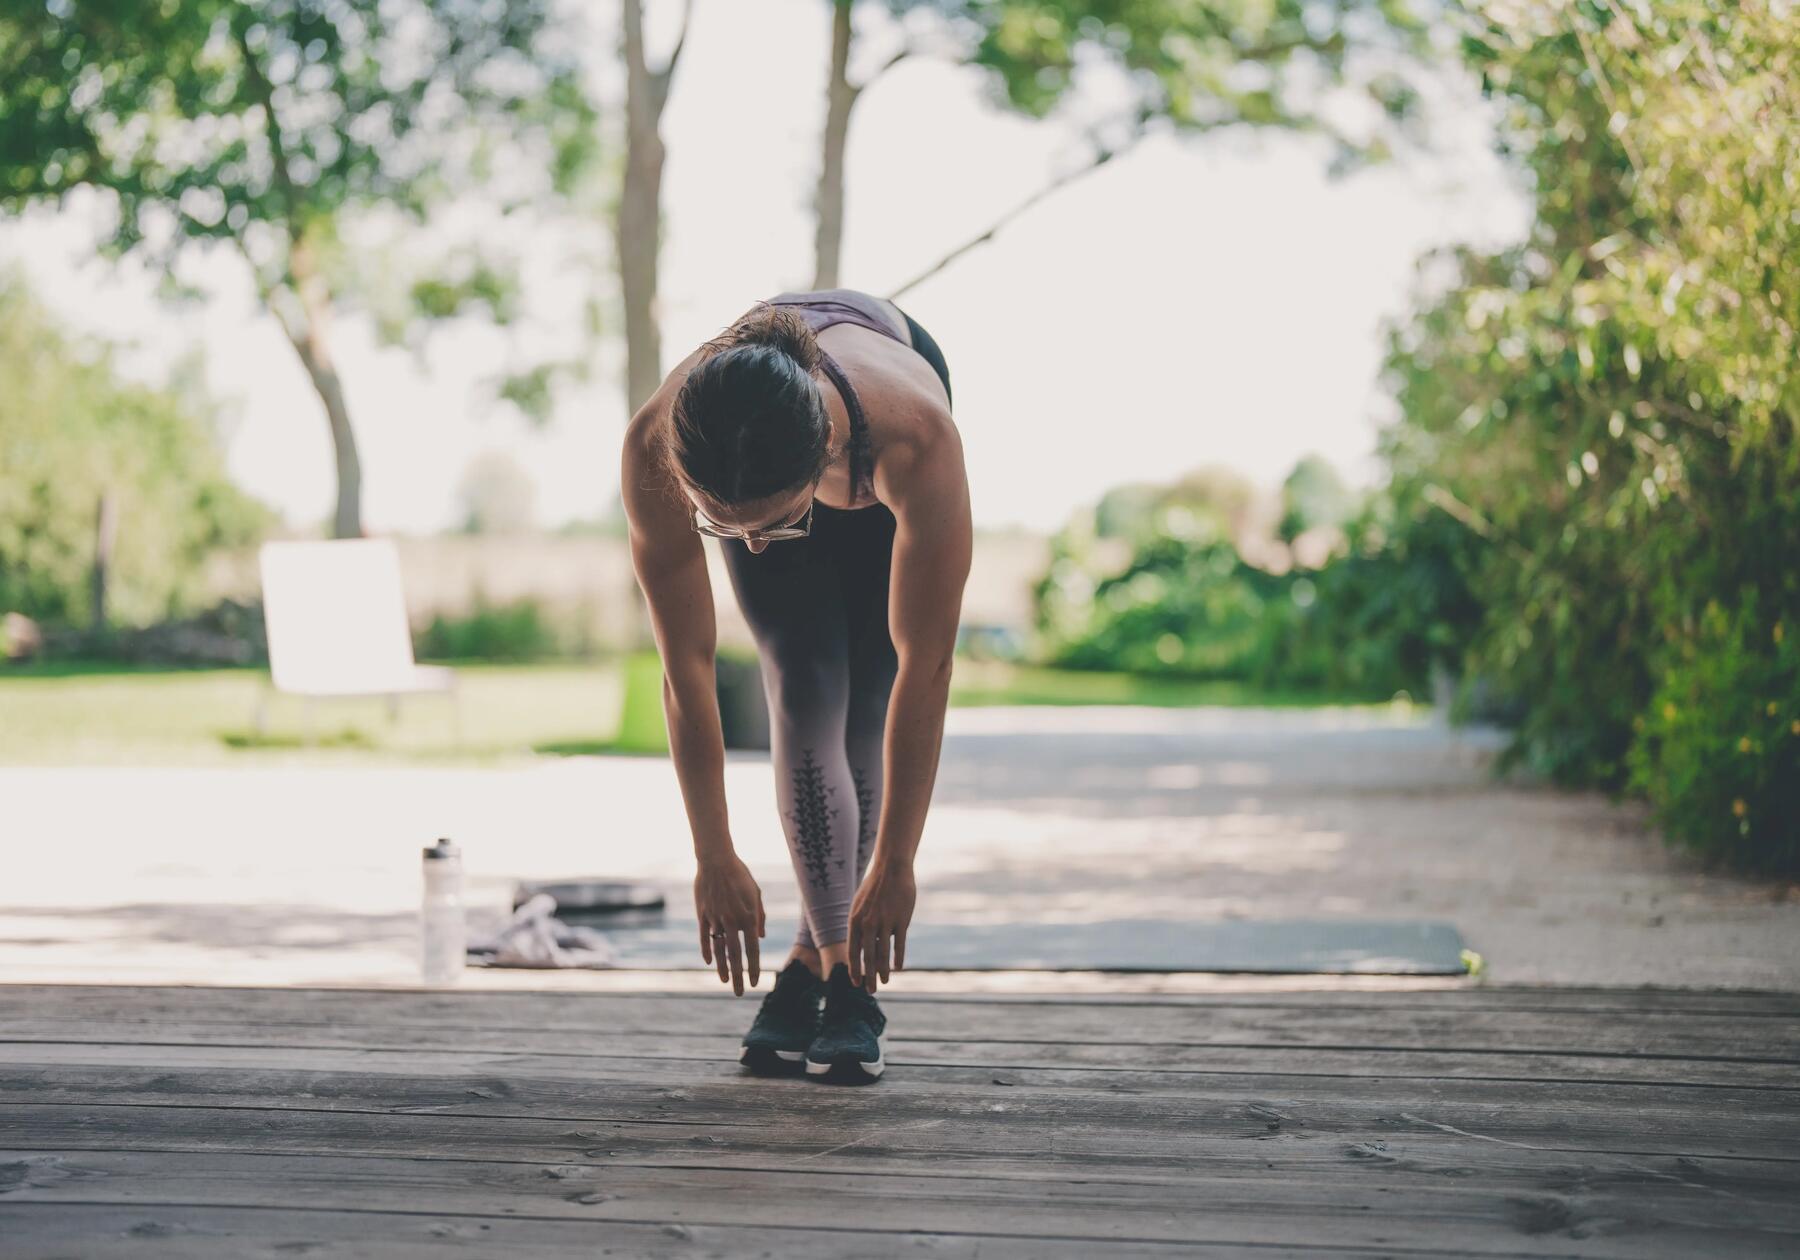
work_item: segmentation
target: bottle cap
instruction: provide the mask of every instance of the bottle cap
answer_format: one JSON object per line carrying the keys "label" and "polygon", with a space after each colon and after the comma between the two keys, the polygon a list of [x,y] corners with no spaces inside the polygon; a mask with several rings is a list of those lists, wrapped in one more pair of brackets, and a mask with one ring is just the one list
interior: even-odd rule
{"label": "bottle cap", "polygon": [[460,856],[458,848],[447,838],[439,838],[434,845],[423,848],[423,855],[425,859],[440,859],[455,858]]}

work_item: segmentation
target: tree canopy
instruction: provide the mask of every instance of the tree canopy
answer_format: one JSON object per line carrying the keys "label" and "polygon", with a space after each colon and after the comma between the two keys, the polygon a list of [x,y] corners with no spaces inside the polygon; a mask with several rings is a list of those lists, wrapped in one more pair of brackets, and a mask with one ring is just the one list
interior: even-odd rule
{"label": "tree canopy", "polygon": [[575,61],[553,41],[547,0],[195,0],[149,6],[133,0],[47,0],[8,8],[0,21],[0,193],[11,206],[93,185],[115,193],[119,213],[112,243],[119,249],[144,248],[164,260],[187,239],[224,240],[242,245],[271,291],[291,283],[287,251],[324,234],[345,208],[379,206],[421,216],[441,198],[476,180],[512,178],[524,197],[543,186],[530,172],[541,168],[558,188],[575,176],[593,144]]}
{"label": "tree canopy", "polygon": [[[188,245],[229,243],[247,260],[260,296],[283,327],[319,393],[334,438],[339,486],[337,533],[360,533],[360,463],[328,332],[336,309],[369,296],[369,280],[393,269],[369,267],[350,245],[346,218],[362,211],[419,222],[434,205],[480,192],[510,209],[567,189],[591,155],[595,132],[572,47],[558,36],[550,0],[196,0],[151,5],[129,0],[45,0],[0,11],[0,208],[17,209],[89,186],[109,194],[115,212],[106,245],[158,262],[171,277]],[[477,248],[454,250],[440,274],[412,277],[410,323],[480,311],[502,321],[510,315],[508,277]]]}

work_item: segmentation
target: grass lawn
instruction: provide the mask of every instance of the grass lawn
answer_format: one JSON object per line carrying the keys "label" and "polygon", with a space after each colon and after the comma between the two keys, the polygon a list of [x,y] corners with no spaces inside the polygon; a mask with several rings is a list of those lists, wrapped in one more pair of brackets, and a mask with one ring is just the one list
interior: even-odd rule
{"label": "grass lawn", "polygon": [[484,760],[530,753],[538,743],[612,736],[618,725],[621,683],[615,665],[467,666],[457,668],[462,744],[454,742],[450,701],[436,694],[405,697],[392,723],[383,699],[323,700],[313,705],[310,746],[303,701],[288,696],[270,696],[267,734],[258,734],[253,717],[268,675],[259,669],[133,670],[64,667],[0,670],[0,763],[187,763],[291,755],[301,747],[309,758],[369,757]]}
{"label": "grass lawn", "polygon": [[1369,700],[1305,692],[1271,691],[1228,680],[1164,679],[1114,672],[1081,671],[958,660],[954,669],[951,705],[1142,705],[1162,707],[1230,706],[1235,707],[1312,707],[1365,702]]}
{"label": "grass lawn", "polygon": [[[458,666],[461,743],[455,740],[449,702],[442,696],[407,697],[393,722],[382,699],[322,701],[312,706],[310,731],[302,700],[270,695],[266,733],[255,727],[256,705],[266,686],[266,672],[258,669],[166,670],[74,663],[0,668],[0,764],[226,762],[267,757],[487,760],[538,753],[664,752],[659,665],[653,652],[628,658],[586,664]],[[1233,683],[1160,680],[959,660],[953,684],[952,705],[1036,704],[1297,705],[1333,702],[1331,697],[1268,694]]]}

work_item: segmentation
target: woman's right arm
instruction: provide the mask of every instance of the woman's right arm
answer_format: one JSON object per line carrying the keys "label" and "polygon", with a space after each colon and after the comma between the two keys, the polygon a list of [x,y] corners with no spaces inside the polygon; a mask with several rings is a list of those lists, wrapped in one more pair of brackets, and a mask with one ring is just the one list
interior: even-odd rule
{"label": "woman's right arm", "polygon": [[[695,892],[702,955],[741,995],[746,962],[751,986],[758,982],[760,967],[758,940],[765,926],[759,888],[733,849],[724,790],[724,750],[715,674],[716,622],[703,542],[656,462],[654,412],[647,407],[628,425],[621,464],[621,485],[635,575],[644,594],[664,676],[663,697],[670,749],[692,832],[697,865]],[[728,933],[723,941],[713,938],[715,930]]]}

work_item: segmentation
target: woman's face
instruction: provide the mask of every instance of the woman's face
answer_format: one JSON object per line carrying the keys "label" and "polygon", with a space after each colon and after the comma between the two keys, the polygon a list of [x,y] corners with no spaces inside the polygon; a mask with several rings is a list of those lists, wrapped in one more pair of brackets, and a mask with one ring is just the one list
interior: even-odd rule
{"label": "woman's face", "polygon": [[743,540],[752,553],[759,553],[773,541],[760,536],[761,532],[797,524],[805,517],[816,492],[816,482],[785,494],[737,505],[708,505],[697,498],[691,490],[686,491],[689,499],[705,519],[725,528],[744,531],[745,536]]}

